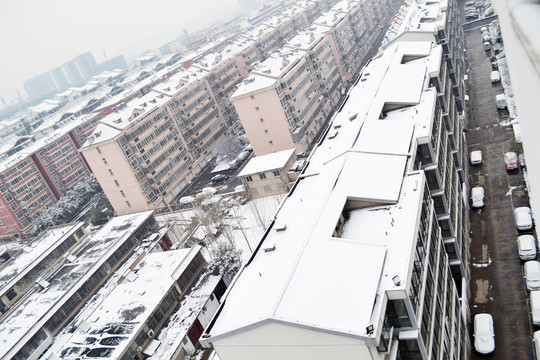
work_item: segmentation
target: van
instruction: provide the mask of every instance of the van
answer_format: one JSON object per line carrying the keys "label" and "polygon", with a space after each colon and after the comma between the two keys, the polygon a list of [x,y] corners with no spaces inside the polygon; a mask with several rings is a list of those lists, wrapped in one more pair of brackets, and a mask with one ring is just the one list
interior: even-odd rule
{"label": "van", "polygon": [[480,208],[484,206],[484,191],[483,187],[473,187],[471,191],[472,208]]}
{"label": "van", "polygon": [[483,47],[485,51],[487,51],[491,50],[491,45],[488,41],[484,41],[483,43]]}
{"label": "van", "polygon": [[533,326],[540,326],[540,291],[531,291],[530,294],[530,305],[531,309],[532,321]]}
{"label": "van", "polygon": [[497,94],[496,96],[496,100],[497,108],[499,109],[503,109],[507,108],[507,104],[506,99],[504,94]]}

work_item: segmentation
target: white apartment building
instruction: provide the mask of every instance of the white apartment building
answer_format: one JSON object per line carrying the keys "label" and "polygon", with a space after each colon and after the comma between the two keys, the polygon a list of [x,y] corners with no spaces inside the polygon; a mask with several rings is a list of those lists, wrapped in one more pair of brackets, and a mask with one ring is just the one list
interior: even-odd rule
{"label": "white apartment building", "polygon": [[540,178],[540,162],[536,156],[540,153],[540,126],[537,120],[539,112],[538,103],[540,96],[540,46],[538,42],[538,23],[540,25],[539,4],[532,2],[524,2],[513,0],[496,0],[492,2],[496,9],[502,31],[506,56],[512,83],[512,88],[514,92],[514,97],[519,112],[518,116],[521,137],[523,142],[524,154],[526,161],[529,181],[527,185],[529,192],[531,206],[537,222],[540,221],[538,214],[540,214],[540,187],[538,181],[533,181]]}
{"label": "white apartment building", "polygon": [[[313,151],[304,170],[252,256],[233,285],[217,317],[207,330],[207,340],[213,345],[221,359],[316,359],[339,358],[374,359],[421,359],[466,358],[469,347],[467,301],[456,285],[425,171],[417,168],[416,149],[434,136],[441,136],[440,119],[435,116],[437,92],[430,84],[430,73],[437,71],[435,59],[443,54],[441,47],[429,41],[397,41],[367,66],[344,107],[333,119],[329,132]],[[404,85],[398,90],[396,80]]]}

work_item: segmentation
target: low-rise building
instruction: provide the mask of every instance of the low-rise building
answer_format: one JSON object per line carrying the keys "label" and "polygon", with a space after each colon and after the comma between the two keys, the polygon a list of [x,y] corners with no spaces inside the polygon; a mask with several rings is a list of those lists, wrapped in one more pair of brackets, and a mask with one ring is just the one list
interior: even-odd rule
{"label": "low-rise building", "polygon": [[3,315],[0,325],[0,359],[37,359],[49,346],[55,337],[77,313],[86,302],[124,261],[132,255],[134,249],[146,235],[148,231],[155,230],[156,222],[152,215],[152,211],[115,217],[98,232],[81,243],[51,271],[43,275],[35,288],[29,292]]}
{"label": "low-rise building", "polygon": [[[173,353],[182,348],[181,341],[185,338],[194,340],[192,346],[196,345],[203,328],[209,321],[219,304],[218,298],[222,295],[226,288],[219,276],[205,275],[204,279],[200,278],[206,267],[206,261],[202,255],[200,246],[196,245],[190,249],[183,249],[147,254],[143,252],[117,280],[117,284],[100,302],[93,310],[82,313],[75,319],[77,329],[66,336],[59,337],[53,344],[47,353],[47,357],[69,358],[75,354],[101,358],[128,359],[142,359],[158,353]],[[174,316],[184,315],[181,319],[188,331],[178,339],[168,338],[161,331],[164,324],[169,323]],[[205,291],[199,293],[199,300],[190,293],[195,284],[205,287]],[[197,317],[206,303],[208,316],[202,316],[203,325]],[[169,341],[179,341],[171,350]],[[191,312],[197,316],[186,316]],[[195,348],[183,346],[190,350]]]}
{"label": "low-rise building", "polygon": [[296,179],[289,178],[289,171],[296,160],[295,153],[297,149],[290,149],[254,157],[247,164],[238,175],[241,179],[244,186],[251,198],[259,198],[286,193],[290,190],[292,182]]}
{"label": "low-rise building", "polygon": [[84,227],[84,223],[79,222],[49,228],[38,237],[31,242],[27,244],[19,251],[11,256],[9,260],[2,264],[0,268],[0,314],[4,313],[16,302],[24,295],[35,286],[35,281],[46,274],[63,259],[64,256],[68,256],[70,251],[86,238],[87,233]]}

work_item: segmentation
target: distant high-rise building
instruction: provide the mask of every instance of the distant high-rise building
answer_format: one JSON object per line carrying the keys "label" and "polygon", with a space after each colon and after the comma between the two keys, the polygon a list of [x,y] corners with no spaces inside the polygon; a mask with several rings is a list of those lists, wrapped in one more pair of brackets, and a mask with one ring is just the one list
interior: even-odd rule
{"label": "distant high-rise building", "polygon": [[123,56],[124,55],[120,55],[115,57],[101,63],[97,65],[96,70],[96,74],[99,74],[105,71],[111,71],[117,69],[127,70],[128,66]]}
{"label": "distant high-rise building", "polygon": [[44,73],[26,81],[22,84],[25,90],[30,98],[33,99],[49,95],[55,92],[57,89],[53,80],[53,79],[49,73]]}
{"label": "distant high-rise building", "polygon": [[61,91],[67,88],[70,84],[68,79],[62,67],[56,67],[50,71],[50,74],[53,80],[58,91]]}
{"label": "distant high-rise building", "polygon": [[85,80],[90,78],[94,75],[96,75],[96,70],[97,64],[92,53],[88,52],[77,56],[74,60],[79,68],[82,75]]}
{"label": "distant high-rise building", "polygon": [[71,85],[77,85],[83,83],[84,79],[84,77],[76,63],[74,59],[63,64],[62,67],[66,74],[69,80]]}
{"label": "distant high-rise building", "polygon": [[258,9],[258,8],[262,6],[263,2],[262,0],[238,0],[239,5],[242,12],[247,12]]}

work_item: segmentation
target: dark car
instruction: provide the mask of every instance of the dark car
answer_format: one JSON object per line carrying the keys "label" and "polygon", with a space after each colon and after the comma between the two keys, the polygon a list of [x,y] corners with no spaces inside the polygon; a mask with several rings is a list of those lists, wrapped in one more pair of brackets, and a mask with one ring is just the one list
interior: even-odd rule
{"label": "dark car", "polygon": [[229,179],[229,175],[219,174],[215,176],[210,180],[215,184],[220,183],[221,183]]}

